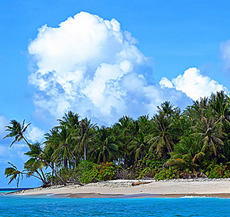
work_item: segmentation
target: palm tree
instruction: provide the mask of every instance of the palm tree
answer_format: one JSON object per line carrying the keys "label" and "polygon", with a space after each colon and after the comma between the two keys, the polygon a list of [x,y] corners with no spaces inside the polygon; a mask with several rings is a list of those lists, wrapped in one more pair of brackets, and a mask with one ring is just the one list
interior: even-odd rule
{"label": "palm tree", "polygon": [[61,126],[65,126],[68,129],[77,129],[79,127],[80,123],[79,117],[80,118],[79,114],[75,114],[71,111],[70,110],[67,114],[66,112],[62,119],[58,119],[59,122]]}
{"label": "palm tree", "polygon": [[92,153],[93,156],[97,164],[98,163],[107,162],[115,160],[117,160],[118,156],[118,150],[119,152],[118,145],[116,139],[112,132],[111,128],[105,128],[103,125],[100,129],[99,127],[96,133],[97,135],[95,139],[95,147]]}
{"label": "palm tree", "polygon": [[68,169],[68,161],[69,163],[69,169],[71,169],[72,151],[72,138],[71,131],[66,128],[65,126],[61,126],[60,128],[59,126],[59,132],[57,135],[56,142],[57,140],[58,145],[54,151],[52,157],[56,162],[60,161],[60,160],[64,162],[64,168]]}
{"label": "palm tree", "polygon": [[157,106],[158,110],[159,115],[160,114],[163,114],[168,117],[172,115],[174,112],[174,108],[172,104],[168,101],[166,101],[162,103],[161,106]]}
{"label": "palm tree", "polygon": [[40,178],[40,179],[43,183],[43,185],[44,187],[48,185],[48,183],[46,179],[45,175],[43,171],[44,166],[47,166],[41,159],[40,157],[43,151],[42,150],[41,145],[40,143],[36,143],[32,145],[29,145],[30,150],[24,154],[30,157],[30,159],[25,162],[24,165],[25,170],[28,172],[27,177],[28,177],[34,174],[35,172]]}
{"label": "palm tree", "polygon": [[[60,126],[56,127],[61,129],[64,127],[65,127],[69,136],[67,137],[72,137],[71,143],[71,147],[67,147],[71,149],[72,149],[71,152],[72,157],[75,162],[75,168],[77,165],[78,160],[79,162],[80,155],[79,151],[78,146],[79,145],[75,138],[81,134],[79,134],[80,122],[80,118],[79,114],[76,113],[76,114],[70,111],[67,114],[66,112],[62,119],[58,119]],[[67,149],[66,150],[67,152]],[[69,153],[70,155],[70,152]]]}
{"label": "palm tree", "polygon": [[123,116],[123,117],[119,119],[118,123],[117,123],[113,126],[113,130],[117,141],[119,141],[120,145],[119,146],[119,152],[121,153],[121,157],[124,162],[124,167],[130,167],[133,160],[128,149],[128,147],[130,143],[136,135],[139,129],[138,124],[138,123],[134,121],[131,117],[127,116]]}
{"label": "palm tree", "polygon": [[155,115],[152,120],[152,128],[153,126],[152,132],[149,136],[148,134],[148,143],[151,144],[149,151],[150,152],[151,152],[153,151],[160,155],[158,156],[164,155],[165,158],[166,156],[167,151],[169,154],[173,149],[173,144],[174,146],[173,137],[175,137],[176,136],[175,131],[174,127],[173,129],[173,124],[170,118],[169,118],[162,113],[158,114],[160,115]]}
{"label": "palm tree", "polygon": [[10,123],[13,126],[6,126],[6,131],[9,131],[10,133],[6,135],[3,139],[7,138],[8,137],[14,137],[14,139],[11,144],[10,147],[17,141],[18,142],[19,142],[23,139],[27,144],[29,144],[25,137],[24,138],[24,134],[26,130],[30,124],[30,123],[25,125],[25,120],[23,120],[22,125],[18,122],[15,120],[11,120]]}
{"label": "palm tree", "polygon": [[75,131],[74,136],[73,134],[75,140],[78,141],[78,145],[76,145],[73,151],[75,152],[78,148],[79,152],[83,153],[83,159],[86,160],[87,158],[87,147],[91,142],[92,144],[93,139],[95,136],[95,130],[96,124],[92,124],[90,119],[85,118],[80,121],[80,125],[76,132]]}
{"label": "palm tree", "polygon": [[199,137],[191,136],[192,135],[188,136],[183,136],[180,141],[179,143],[175,144],[174,149],[170,154],[171,158],[167,161],[165,165],[170,166],[174,166],[178,167],[182,169],[187,169],[187,168],[193,171],[197,171],[197,170],[200,166],[201,162],[203,159],[204,153],[201,151],[202,147],[201,143],[199,141]]}
{"label": "palm tree", "polygon": [[23,175],[24,173],[18,170],[16,166],[9,162],[7,163],[11,165],[11,166],[6,168],[5,171],[4,175],[6,175],[6,178],[10,177],[10,179],[8,183],[9,184],[14,180],[16,180],[17,184],[17,188],[19,185],[20,179],[24,178],[23,177]]}
{"label": "palm tree", "polygon": [[214,115],[216,115],[218,119],[218,121],[229,124],[228,125],[229,127],[230,123],[230,109],[229,107],[230,103],[230,99],[225,93],[224,95],[224,91],[220,91],[222,92],[217,92],[216,94],[212,94],[209,101],[210,107],[211,107],[213,112],[214,112]]}
{"label": "palm tree", "polygon": [[202,152],[206,153],[208,151],[212,153],[216,156],[220,154],[221,146],[224,146],[223,138],[224,134],[224,132],[222,132],[222,123],[220,122],[216,122],[215,118],[213,117],[202,117],[201,121],[196,124],[195,129],[196,133],[193,133],[196,135],[201,137],[200,143],[201,141],[202,145],[203,143]]}
{"label": "palm tree", "polygon": [[149,148],[148,141],[146,138],[146,134],[145,136],[144,132],[139,132],[135,138],[131,141],[129,146],[128,149],[132,151],[130,152],[135,154],[135,160],[141,159],[142,161],[143,157],[147,154],[148,146]]}

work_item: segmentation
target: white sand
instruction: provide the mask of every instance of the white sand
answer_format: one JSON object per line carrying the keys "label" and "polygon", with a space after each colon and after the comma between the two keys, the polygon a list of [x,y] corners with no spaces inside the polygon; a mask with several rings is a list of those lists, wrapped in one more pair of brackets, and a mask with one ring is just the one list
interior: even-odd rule
{"label": "white sand", "polygon": [[[119,180],[109,181],[105,182],[93,183],[83,186],[74,185],[64,186],[55,186],[48,188],[39,188],[23,191],[16,195],[59,195],[77,197],[82,194],[90,194],[101,195],[130,195],[128,196],[145,194],[160,195],[214,195],[229,194],[227,197],[230,197],[230,183],[230,179],[219,179],[213,180],[201,179],[199,180],[173,180],[165,181],[143,180]],[[148,184],[143,184],[135,186],[132,186],[132,183],[140,181],[145,182],[152,182]]]}

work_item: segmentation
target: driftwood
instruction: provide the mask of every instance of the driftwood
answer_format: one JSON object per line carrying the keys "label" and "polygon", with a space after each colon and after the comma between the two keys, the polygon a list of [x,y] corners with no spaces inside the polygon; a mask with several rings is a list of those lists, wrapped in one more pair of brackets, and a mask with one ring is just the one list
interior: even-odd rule
{"label": "driftwood", "polygon": [[152,182],[135,182],[131,184],[133,185],[131,186],[135,186],[143,184],[148,184]]}

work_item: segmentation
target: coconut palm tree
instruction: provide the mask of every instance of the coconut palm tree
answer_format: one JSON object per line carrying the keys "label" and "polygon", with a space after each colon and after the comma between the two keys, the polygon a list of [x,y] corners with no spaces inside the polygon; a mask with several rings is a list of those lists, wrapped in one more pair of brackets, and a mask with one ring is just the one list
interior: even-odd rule
{"label": "coconut palm tree", "polygon": [[162,113],[158,114],[160,115],[155,115],[152,120],[152,128],[153,126],[152,132],[151,134],[147,136],[148,142],[150,145],[149,153],[153,151],[161,156],[163,155],[165,158],[168,151],[169,154],[173,149],[174,141],[173,142],[173,137],[175,137],[176,133],[174,127],[173,129],[173,124],[170,118],[169,118]]}
{"label": "coconut palm tree", "polygon": [[42,181],[44,187],[48,185],[48,183],[46,179],[45,175],[43,171],[43,168],[48,166],[41,160],[41,157],[40,157],[43,151],[42,152],[41,144],[39,143],[34,143],[36,144],[29,145],[30,150],[24,154],[30,157],[24,164],[24,167],[27,172],[28,172],[27,177],[28,177],[36,173],[38,177],[39,176],[41,181]]}
{"label": "coconut palm tree", "polygon": [[217,116],[218,121],[220,121],[227,124],[229,127],[230,123],[230,107],[229,109],[230,102],[230,98],[223,92],[225,91],[219,91],[221,92],[216,92],[216,94],[212,94],[209,100],[209,104],[213,111],[215,116]]}
{"label": "coconut palm tree", "polygon": [[204,153],[200,150],[202,150],[202,145],[199,141],[200,138],[191,135],[189,136],[183,136],[180,141],[179,143],[175,144],[174,149],[170,154],[171,158],[167,161],[165,165],[170,166],[174,166],[178,167],[182,169],[187,169],[187,168],[192,171],[197,171],[200,167],[201,162],[203,159]]}
{"label": "coconut palm tree", "polygon": [[68,169],[68,162],[69,164],[69,169],[71,169],[71,161],[73,156],[72,153],[72,149],[73,138],[71,134],[71,131],[69,130],[64,126],[60,126],[59,128],[59,132],[57,135],[57,136],[56,140],[58,144],[52,156],[55,162],[64,162],[64,168],[67,169]]}
{"label": "coconut palm tree", "polygon": [[86,160],[87,158],[87,146],[90,144],[92,144],[93,138],[94,138],[96,134],[95,132],[96,124],[92,124],[90,119],[85,118],[80,121],[80,124],[78,128],[73,135],[74,140],[77,141],[77,145],[75,146],[73,151],[76,152],[77,150],[81,153],[83,153],[83,159]]}
{"label": "coconut palm tree", "polygon": [[25,125],[25,120],[23,120],[22,124],[21,124],[15,120],[11,120],[10,123],[12,125],[6,126],[6,131],[9,131],[10,133],[6,135],[3,139],[7,138],[8,137],[14,137],[14,139],[11,144],[10,147],[16,142],[21,142],[19,141],[24,140],[28,145],[29,143],[24,136],[24,134],[26,130],[30,124],[30,123]]}
{"label": "coconut palm tree", "polygon": [[210,154],[214,154],[214,156],[220,156],[221,146],[224,146],[223,138],[224,134],[224,132],[222,132],[222,123],[220,122],[216,122],[216,119],[213,117],[202,117],[200,121],[196,124],[195,129],[196,133],[195,131],[194,135],[199,136],[200,136],[201,140],[199,141],[203,144],[202,151],[203,153],[210,152]]}
{"label": "coconut palm tree", "polygon": [[128,151],[128,147],[130,143],[136,135],[139,129],[137,121],[135,124],[135,122],[131,117],[127,116],[123,116],[123,117],[119,119],[118,124],[117,122],[114,126],[113,124],[113,129],[117,142],[118,140],[120,144],[119,147],[119,153],[121,153],[120,160],[124,162],[124,166],[125,168],[130,167],[134,159],[132,157],[129,150]]}
{"label": "coconut palm tree", "polygon": [[119,147],[118,142],[112,132],[112,130],[111,128],[107,128],[103,126],[100,128],[98,128],[96,133],[94,150],[93,149],[92,155],[96,162],[97,163],[107,162],[111,161],[116,160],[118,159],[118,155]]}
{"label": "coconut palm tree", "polygon": [[148,152],[149,147],[147,138],[146,137],[145,133],[140,131],[141,132],[138,132],[137,136],[131,141],[129,146],[128,148],[131,152],[132,154],[133,152],[135,156],[135,160],[139,160],[140,159],[142,160],[143,158]]}

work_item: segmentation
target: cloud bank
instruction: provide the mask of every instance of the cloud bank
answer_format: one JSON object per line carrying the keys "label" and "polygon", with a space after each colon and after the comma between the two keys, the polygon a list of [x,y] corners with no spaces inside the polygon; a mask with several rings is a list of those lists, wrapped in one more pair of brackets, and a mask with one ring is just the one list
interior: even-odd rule
{"label": "cloud bank", "polygon": [[[33,57],[36,64],[36,70],[29,77],[29,83],[37,88],[34,96],[34,100],[37,110],[49,112],[54,118],[60,118],[69,110],[90,118],[97,123],[102,124],[110,124],[116,122],[122,115],[129,115],[135,118],[144,114],[154,115],[156,107],[166,100],[170,101],[175,105],[184,106],[190,102],[190,98],[195,99],[199,94],[208,93],[202,85],[208,84],[212,90],[218,90],[222,87],[213,81],[199,74],[199,70],[191,69],[171,81],[163,77],[159,84],[152,84],[153,75],[149,73],[148,58],[137,48],[136,41],[129,32],[121,30],[119,22],[114,19],[110,20],[105,20],[97,16],[85,12],[81,12],[63,22],[56,28],[49,27],[46,25],[40,28],[37,37],[30,44],[28,50]],[[197,88],[202,90],[195,93],[188,88]],[[191,84],[191,76],[193,80]]]}

